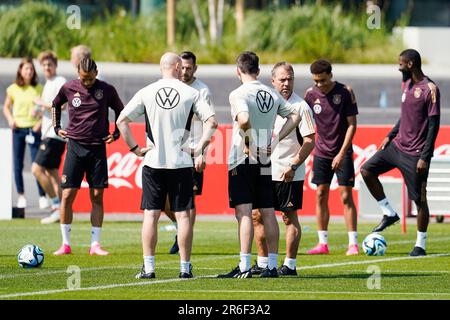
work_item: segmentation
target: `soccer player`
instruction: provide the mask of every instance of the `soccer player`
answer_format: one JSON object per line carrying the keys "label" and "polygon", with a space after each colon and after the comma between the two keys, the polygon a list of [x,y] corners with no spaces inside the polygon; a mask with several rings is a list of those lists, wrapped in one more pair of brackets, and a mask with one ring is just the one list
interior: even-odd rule
{"label": "soccer player", "polygon": [[[279,275],[297,275],[296,268],[296,258],[301,236],[301,229],[296,210],[302,209],[303,187],[305,176],[305,169],[304,162],[310,154],[314,147],[315,133],[314,122],[311,109],[305,101],[293,92],[294,80],[294,71],[292,65],[285,62],[279,62],[272,68],[272,85],[290,104],[294,106],[301,117],[300,124],[295,130],[291,131],[287,137],[279,142],[271,155],[272,169],[272,176],[275,210],[281,211],[286,230],[286,256],[283,264],[278,271]],[[256,263],[251,269],[252,275],[259,274],[267,267],[268,259],[268,250],[264,235],[264,226],[259,210],[253,210],[253,224],[255,232],[255,241],[258,248],[258,255]],[[278,134],[285,121],[281,116],[277,116],[273,133]]]}
{"label": "soccer player", "polygon": [[[43,70],[46,80],[41,97],[34,100],[35,104],[41,107],[42,121],[41,131],[42,135],[42,140],[37,154],[31,168],[32,172],[50,199],[52,214],[40,220],[42,224],[48,224],[58,222],[60,218],[60,206],[61,192],[59,170],[61,159],[65,149],[66,140],[56,135],[53,129],[51,114],[52,102],[58,93],[60,89],[66,82],[65,78],[57,75],[57,57],[52,51],[44,51],[39,55],[38,59]],[[66,127],[68,118],[66,110],[61,113],[61,119],[62,127]]]}
{"label": "soccer player", "polygon": [[[108,255],[107,251],[103,250],[100,245],[100,239],[104,213],[103,204],[103,197],[104,189],[108,187],[108,172],[106,152],[106,144],[110,144],[121,137],[117,126],[113,134],[109,133],[108,108],[114,109],[116,121],[124,105],[119,97],[115,88],[106,82],[97,79],[97,66],[94,60],[85,57],[79,62],[78,69],[79,78],[68,82],[62,87],[52,103],[53,107],[52,111],[53,125],[55,132],[59,137],[68,139],[67,152],[61,178],[62,197],[60,222],[63,244],[53,255],[62,255],[71,253],[70,239],[71,227],[73,216],[72,206],[85,174],[90,188],[90,199],[92,204],[91,217],[91,243],[89,255]],[[69,118],[67,128],[61,129],[61,106],[67,102]]]}
{"label": "soccer player", "polygon": [[339,187],[340,197],[344,207],[344,216],[348,233],[349,243],[346,255],[355,255],[359,254],[357,228],[357,214],[352,195],[355,177],[353,161],[353,155],[352,140],[356,131],[358,110],[354,93],[350,87],[339,82],[332,80],[332,66],[328,61],[321,59],[311,64],[310,69],[315,86],[308,89],[305,95],[305,101],[313,108],[315,121],[317,126],[317,139],[314,153],[312,182],[317,185],[316,198],[316,212],[319,242],[316,247],[306,252],[310,254],[328,254],[328,235],[329,213],[328,201],[331,181],[336,172]]}
{"label": "soccer player", "polygon": [[[199,100],[201,99],[213,108],[211,92],[207,85],[194,76],[197,70],[196,57],[191,51],[185,51],[180,54],[182,60],[181,73],[181,81],[189,85],[200,92]],[[193,184],[194,197],[202,194],[203,178],[203,170],[205,169],[206,163],[205,155],[192,160],[197,161],[194,165]],[[188,142],[189,147],[195,149],[201,139],[203,123],[196,115],[193,115]],[[174,214],[170,209],[168,201],[166,201],[166,207],[164,210],[166,214],[176,226],[176,218]],[[175,235],[175,240],[169,252],[171,254],[176,254],[179,250],[177,239]],[[195,206],[191,211],[191,222],[194,226],[196,213]]]}
{"label": "soccer player", "polygon": [[409,256],[426,256],[426,249],[427,229],[429,221],[429,210],[426,195],[426,186],[430,162],[433,155],[434,147],[440,124],[440,91],[434,82],[424,74],[421,68],[421,56],[415,49],[407,49],[399,55],[399,70],[403,76],[403,89],[400,119],[382,142],[379,149],[361,168],[361,173],[366,184],[373,197],[377,200],[383,214],[380,224],[374,228],[372,232],[380,232],[400,219],[387,200],[378,176],[395,168],[400,170],[407,186],[409,198],[415,202],[418,211],[417,220],[417,241]]}
{"label": "soccer player", "polygon": [[[182,60],[176,53],[167,52],[161,57],[160,64],[162,78],[137,92],[122,112],[117,122],[120,130],[131,151],[140,156],[145,156],[142,172],[142,195],[141,208],[144,212],[144,218],[142,226],[142,241],[144,261],[141,272],[135,276],[139,279],[155,278],[155,258],[157,238],[157,224],[168,197],[171,210],[175,212],[178,228],[178,242],[180,254],[180,278],[193,278],[192,267],[190,262],[193,234],[193,227],[191,222],[192,210],[194,206],[193,183],[192,177],[194,164],[191,157],[197,158],[202,156],[217,126],[214,109],[199,98],[200,92],[179,80],[182,67]],[[146,120],[147,146],[143,148],[137,145],[128,124],[143,114]],[[192,118],[195,113],[203,123],[203,134],[195,150],[185,146]],[[189,150],[188,154],[181,150]]]}
{"label": "soccer player", "polygon": [[[254,231],[252,221],[252,209],[259,209],[264,226],[268,249],[268,264],[266,269],[261,273],[261,277],[278,277],[277,263],[278,255],[279,229],[275,215],[272,186],[270,157],[271,149],[275,147],[277,141],[287,136],[300,123],[300,117],[293,106],[288,103],[278,92],[257,80],[259,73],[259,58],[254,52],[244,51],[237,58],[237,75],[242,85],[230,93],[229,98],[233,123],[232,143],[228,161],[228,187],[230,207],[235,208],[235,213],[238,223],[238,229],[240,245],[240,264],[230,272],[219,276],[219,278],[251,278],[251,249]],[[274,143],[272,143],[272,134],[275,121],[277,115],[287,119],[277,136],[273,136]]]}

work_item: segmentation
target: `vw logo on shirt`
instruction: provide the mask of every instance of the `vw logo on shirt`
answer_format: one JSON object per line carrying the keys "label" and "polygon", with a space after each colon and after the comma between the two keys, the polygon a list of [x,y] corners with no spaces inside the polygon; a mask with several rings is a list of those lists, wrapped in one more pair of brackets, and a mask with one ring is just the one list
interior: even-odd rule
{"label": "vw logo on shirt", "polygon": [[180,94],[173,88],[167,87],[163,87],[157,91],[155,99],[158,106],[164,109],[172,109],[177,106],[180,100]]}
{"label": "vw logo on shirt", "polygon": [[77,97],[73,99],[72,102],[73,107],[79,107],[81,104],[81,99]]}
{"label": "vw logo on shirt", "polygon": [[263,113],[267,113],[273,108],[274,104],[274,100],[271,94],[266,91],[262,90],[259,90],[256,95],[256,103],[258,107],[259,110]]}

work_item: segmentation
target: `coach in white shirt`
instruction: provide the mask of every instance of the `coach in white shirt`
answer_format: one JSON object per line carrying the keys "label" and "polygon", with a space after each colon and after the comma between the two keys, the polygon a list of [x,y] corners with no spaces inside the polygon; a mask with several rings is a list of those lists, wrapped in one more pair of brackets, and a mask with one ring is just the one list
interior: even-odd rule
{"label": "coach in white shirt", "polygon": [[[176,53],[167,52],[161,58],[160,65],[162,78],[137,92],[121,113],[117,121],[117,125],[130,149],[134,153],[139,156],[144,156],[142,175],[142,195],[141,208],[144,212],[144,218],[142,228],[142,239],[144,262],[142,270],[136,277],[142,279],[155,278],[155,254],[157,239],[157,223],[168,196],[171,209],[175,212],[178,226],[178,239],[180,250],[180,278],[189,278],[193,277],[190,259],[192,247],[193,229],[190,219],[191,211],[194,207],[193,183],[192,179],[193,167],[192,157],[203,156],[203,152],[209,143],[214,132],[218,125],[215,117],[214,110],[200,99],[198,91],[179,80],[181,69],[181,59]],[[131,132],[128,124],[143,114],[145,117],[147,141],[147,147],[138,147]],[[195,150],[185,145],[194,113],[204,122],[203,134]]]}
{"label": "coach in white shirt", "polygon": [[[281,211],[286,228],[286,256],[283,264],[278,271],[280,275],[287,275],[292,276],[297,275],[296,268],[296,258],[301,236],[301,229],[296,210],[302,209],[303,185],[305,177],[305,167],[304,163],[314,148],[315,128],[312,111],[308,104],[293,91],[294,81],[294,71],[292,65],[285,62],[279,62],[272,68],[272,85],[289,103],[293,105],[302,118],[298,127],[294,130],[284,139],[278,143],[271,156],[272,168],[272,176],[275,210]],[[252,275],[258,274],[264,271],[268,263],[268,248],[264,237],[265,229],[259,210],[253,210],[253,222],[255,233],[255,241],[258,248],[257,264],[252,267]],[[279,132],[286,120],[277,115],[274,131],[276,135]]]}

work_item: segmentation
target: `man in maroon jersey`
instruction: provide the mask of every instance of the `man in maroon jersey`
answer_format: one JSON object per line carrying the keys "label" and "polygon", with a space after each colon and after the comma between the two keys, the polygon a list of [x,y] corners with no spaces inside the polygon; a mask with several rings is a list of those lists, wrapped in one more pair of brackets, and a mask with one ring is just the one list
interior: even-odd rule
{"label": "man in maroon jersey", "polygon": [[[114,87],[103,81],[97,79],[97,67],[95,61],[89,58],[83,58],[78,65],[79,79],[68,82],[62,87],[53,102],[53,126],[57,135],[68,139],[67,152],[61,179],[62,194],[61,215],[61,229],[63,244],[53,255],[71,254],[70,239],[70,234],[73,215],[72,206],[85,173],[90,189],[90,197],[92,205],[91,215],[92,233],[89,255],[106,255],[109,253],[100,247],[100,235],[104,212],[103,207],[103,189],[108,187],[108,173],[105,143],[109,144],[118,139],[120,135],[117,126],[113,134],[109,134],[109,126],[108,111],[110,106],[115,112],[116,121],[123,108],[123,104]],[[61,112],[61,107],[66,101],[68,106],[69,120],[67,128],[62,129],[60,124]]]}
{"label": "man in maroon jersey", "polygon": [[314,62],[310,68],[315,86],[308,89],[305,95],[305,101],[312,107],[318,135],[313,162],[313,177],[312,182],[317,185],[316,198],[316,208],[319,242],[315,247],[306,253],[311,254],[328,254],[328,235],[329,213],[328,201],[330,186],[335,172],[339,186],[340,195],[344,208],[344,215],[348,233],[349,243],[346,255],[355,255],[359,253],[357,234],[357,214],[352,195],[355,177],[353,161],[353,155],[352,140],[356,131],[358,110],[354,93],[350,87],[341,83],[332,80],[332,66],[328,61],[321,59]]}
{"label": "man in maroon jersey", "polygon": [[427,229],[429,221],[429,210],[426,195],[426,186],[430,161],[433,155],[435,141],[439,130],[440,118],[440,93],[436,84],[421,71],[421,56],[416,50],[407,49],[400,54],[399,61],[399,69],[403,76],[403,89],[400,119],[381,144],[379,150],[361,167],[361,173],[366,184],[373,197],[377,200],[383,213],[383,218],[379,225],[373,229],[373,232],[380,232],[400,219],[397,213],[391,207],[385,195],[378,176],[395,168],[399,169],[407,186],[409,198],[414,201],[417,207],[417,241],[409,256],[426,256],[426,247]]}

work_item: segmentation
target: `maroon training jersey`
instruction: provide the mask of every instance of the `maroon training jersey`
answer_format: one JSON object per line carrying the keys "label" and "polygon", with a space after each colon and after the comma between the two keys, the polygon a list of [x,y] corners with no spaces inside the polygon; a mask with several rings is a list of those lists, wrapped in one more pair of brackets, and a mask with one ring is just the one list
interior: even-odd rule
{"label": "maroon training jersey", "polygon": [[413,84],[411,79],[407,80],[403,85],[403,89],[401,110],[399,132],[393,141],[400,150],[407,154],[419,157],[425,145],[428,131],[428,117],[436,115],[440,115],[440,93],[438,88],[431,79],[425,76],[421,82]]}
{"label": "maroon training jersey", "polygon": [[[333,159],[339,152],[344,142],[346,133],[348,126],[347,117],[357,115],[358,111],[355,97],[351,88],[339,82],[335,82],[334,88],[327,94],[322,93],[319,88],[315,86],[308,89],[305,94],[305,101],[312,107],[317,129],[317,136],[314,154],[322,158]],[[353,150],[351,146],[349,150]]]}
{"label": "maroon training jersey", "polygon": [[84,87],[79,79],[67,82],[61,89],[53,101],[53,108],[59,109],[66,101],[68,106],[69,121],[67,127],[63,129],[67,132],[67,137],[83,144],[93,145],[105,143],[103,139],[109,135],[109,130],[108,107],[113,109],[117,118],[124,106],[114,87],[103,81],[97,79],[92,87],[88,89]]}

